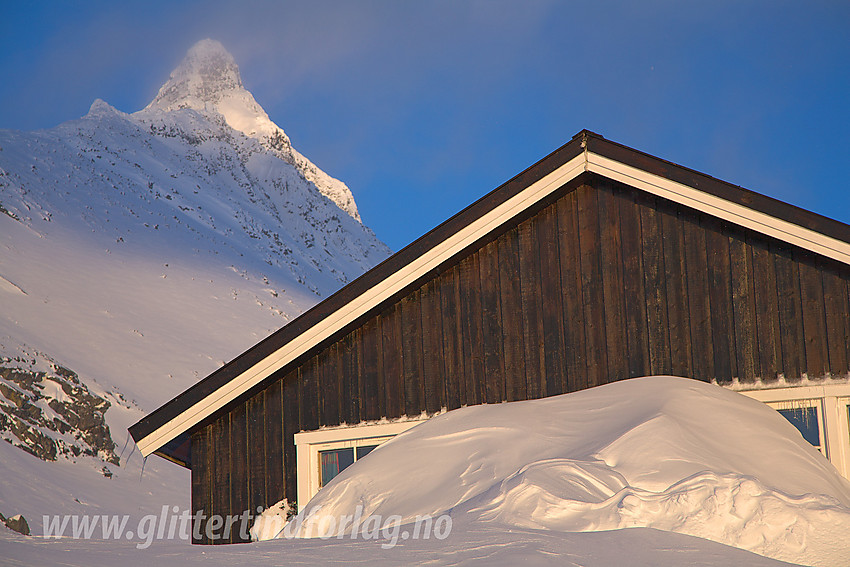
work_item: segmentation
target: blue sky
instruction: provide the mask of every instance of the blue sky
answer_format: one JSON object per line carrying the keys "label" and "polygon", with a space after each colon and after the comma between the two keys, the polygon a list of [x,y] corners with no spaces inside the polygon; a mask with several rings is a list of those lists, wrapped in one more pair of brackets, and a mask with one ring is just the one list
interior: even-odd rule
{"label": "blue sky", "polygon": [[97,97],[128,113],[144,107],[193,43],[208,36],[222,42],[237,59],[245,85],[304,155],[352,188],[365,223],[396,251],[564,143],[583,127],[643,151],[850,223],[850,183],[843,171],[850,155],[850,2],[666,2],[479,1],[263,2],[4,2],[0,23],[0,128],[41,129],[84,115]]}

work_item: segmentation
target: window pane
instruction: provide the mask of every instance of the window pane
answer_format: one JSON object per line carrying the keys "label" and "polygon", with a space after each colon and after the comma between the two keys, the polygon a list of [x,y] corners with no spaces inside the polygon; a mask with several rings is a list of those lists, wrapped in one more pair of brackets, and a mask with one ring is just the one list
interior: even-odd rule
{"label": "window pane", "polygon": [[340,472],[344,470],[348,467],[354,463],[354,453],[353,448],[348,448],[339,450]]}
{"label": "window pane", "polygon": [[362,458],[368,454],[378,446],[376,445],[369,445],[367,446],[360,446],[356,448],[356,456],[358,460]]}
{"label": "window pane", "polygon": [[321,476],[320,486],[324,486],[337,475],[354,462],[354,453],[352,448],[345,448],[320,452]]}
{"label": "window pane", "polygon": [[801,408],[783,409],[777,411],[801,432],[805,440],[816,447],[820,447],[819,425],[817,415],[817,411],[815,407],[805,407]]}

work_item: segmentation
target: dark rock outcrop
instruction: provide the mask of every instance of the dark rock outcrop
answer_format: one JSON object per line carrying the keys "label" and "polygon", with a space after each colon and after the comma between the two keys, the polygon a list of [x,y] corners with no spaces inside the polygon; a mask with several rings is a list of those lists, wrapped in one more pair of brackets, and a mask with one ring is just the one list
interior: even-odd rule
{"label": "dark rock outcrop", "polygon": [[0,433],[7,433],[6,440],[41,459],[49,461],[55,460],[60,456],[74,456],[87,455],[97,457],[108,463],[118,464],[119,460],[114,451],[115,447],[104,415],[110,405],[109,401],[92,393],[73,371],[58,364],[52,364],[49,372],[38,371],[8,364],[21,361],[5,360],[6,366],[0,366]]}

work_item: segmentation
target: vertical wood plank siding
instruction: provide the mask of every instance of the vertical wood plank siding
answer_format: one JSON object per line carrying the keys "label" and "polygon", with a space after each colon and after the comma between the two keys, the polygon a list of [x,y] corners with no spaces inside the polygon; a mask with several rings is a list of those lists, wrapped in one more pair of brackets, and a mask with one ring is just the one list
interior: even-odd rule
{"label": "vertical wood plank siding", "polygon": [[[237,514],[286,499],[293,503],[297,490],[293,434],[302,430],[452,409],[465,405],[538,398],[636,376],[670,373],[719,382],[813,378],[847,374],[850,355],[850,268],[609,180],[593,177],[593,186],[584,185],[564,194],[398,300],[270,384],[266,389],[193,434],[192,507],[219,514]],[[211,543],[202,532],[201,543]]]}
{"label": "vertical wood plank siding", "polygon": [[214,489],[212,482],[214,467],[211,457],[212,453],[210,444],[213,426],[207,426],[194,433],[192,437],[192,447],[191,502],[193,518],[192,533],[192,542],[199,544],[208,544],[212,542],[206,536],[204,531],[205,523],[202,518],[210,515],[212,508],[211,497]]}

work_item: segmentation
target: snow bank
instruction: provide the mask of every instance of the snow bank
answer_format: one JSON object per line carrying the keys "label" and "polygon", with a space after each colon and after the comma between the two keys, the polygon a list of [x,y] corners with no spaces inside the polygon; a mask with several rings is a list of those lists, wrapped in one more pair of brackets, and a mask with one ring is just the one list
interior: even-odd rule
{"label": "snow bank", "polygon": [[284,499],[263,511],[255,520],[250,530],[250,534],[252,541],[263,541],[275,538],[278,533],[280,533],[287,521],[295,513],[294,509],[289,503],[287,499]]}
{"label": "snow bank", "polygon": [[767,406],[722,388],[692,380],[672,377],[653,377],[628,380],[579,392],[540,400],[463,408],[438,416],[384,444],[338,476],[306,505],[300,516],[302,537],[318,536],[332,519],[351,514],[361,505],[364,515],[401,516],[406,524],[418,516],[450,513],[456,525],[465,522],[570,532],[607,530],[631,527],[647,527],[701,537],[782,560],[813,565],[838,565],[850,555],[846,534],[850,526],[850,485],[788,422]]}

